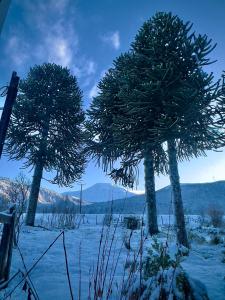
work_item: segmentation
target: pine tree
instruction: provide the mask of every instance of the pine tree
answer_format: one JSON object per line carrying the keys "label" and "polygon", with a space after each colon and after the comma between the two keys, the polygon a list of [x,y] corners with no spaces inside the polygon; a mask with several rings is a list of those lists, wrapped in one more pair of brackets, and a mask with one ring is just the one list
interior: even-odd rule
{"label": "pine tree", "polygon": [[21,160],[25,161],[24,166],[34,168],[34,174],[30,194],[26,222],[27,225],[34,226],[35,215],[42,176],[44,170],[49,172],[54,171],[55,175],[51,182],[60,185],[68,186],[81,177],[84,169],[85,160],[83,152],[83,136],[82,123],[84,120],[84,113],[81,106],[82,93],[78,86],[76,78],[70,74],[68,69],[55,64],[46,63],[31,68],[25,80],[21,81],[19,88],[19,95],[13,110],[13,114],[7,141],[7,150],[11,159]]}

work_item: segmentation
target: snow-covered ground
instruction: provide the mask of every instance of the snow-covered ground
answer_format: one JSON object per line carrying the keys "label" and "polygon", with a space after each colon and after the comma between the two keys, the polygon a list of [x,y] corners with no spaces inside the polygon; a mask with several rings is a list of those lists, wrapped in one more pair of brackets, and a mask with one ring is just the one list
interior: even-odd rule
{"label": "snow-covered ground", "polygon": [[[98,257],[100,238],[103,231],[103,222],[104,216],[100,215],[86,215],[84,219],[76,219],[77,228],[69,230],[65,230],[65,240],[74,299],[88,299],[89,289],[93,290],[93,275]],[[199,280],[206,286],[210,300],[225,300],[225,262],[222,262],[224,256],[221,251],[225,251],[225,244],[212,245],[208,242],[209,238],[208,231],[204,230],[199,231],[196,227],[198,226],[198,216],[190,216],[188,220],[188,227],[192,228],[192,237],[194,232],[206,240],[200,243],[193,238],[192,247],[189,256],[185,257],[182,263],[183,267],[191,277]],[[52,299],[57,300],[70,299],[69,287],[67,277],[62,235],[61,235],[32,271],[30,276],[38,295],[41,300],[48,300]],[[105,255],[107,259],[107,252],[110,248],[112,237],[114,236],[111,249],[111,254],[107,270],[106,287],[112,275],[115,268],[114,282],[112,296],[108,299],[121,299],[118,292],[124,277],[124,265],[126,260],[128,260],[128,251],[123,245],[125,237],[129,235],[129,231],[122,227],[119,221],[117,228],[114,225],[110,228],[104,226],[104,236],[108,236],[106,240],[102,239],[102,245],[105,243],[107,251]],[[19,247],[24,258],[26,268],[29,269],[60,233],[60,229],[53,229],[49,230],[42,228],[49,225],[44,223],[43,215],[39,215],[36,221],[44,227],[34,227],[34,228],[23,226],[20,237]],[[25,273],[24,266],[20,255],[18,249],[14,249],[11,276],[16,273],[19,269]],[[168,229],[166,224],[172,223],[171,217],[165,216],[159,216],[159,223],[163,223],[162,232],[158,235],[159,240],[165,240],[167,235]],[[130,256],[137,252],[141,237],[141,230],[135,230],[131,238],[131,247],[133,252]],[[11,299],[19,300],[26,299],[27,295],[22,289],[23,285],[21,284],[12,295]],[[0,293],[0,299],[4,299],[4,292],[6,296],[15,286],[20,277],[10,283],[9,288]],[[170,233],[169,243],[174,243],[173,239],[174,235]],[[144,247],[147,248],[152,240],[150,239],[145,242]],[[92,280],[92,286],[89,285]],[[120,216],[121,219],[125,216]]]}

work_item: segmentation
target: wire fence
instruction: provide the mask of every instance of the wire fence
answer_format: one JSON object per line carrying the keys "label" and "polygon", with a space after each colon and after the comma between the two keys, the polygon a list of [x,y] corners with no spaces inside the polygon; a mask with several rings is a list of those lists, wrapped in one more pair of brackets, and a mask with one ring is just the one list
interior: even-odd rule
{"label": "wire fence", "polygon": [[69,270],[69,268],[67,252],[65,240],[65,233],[63,230],[53,241],[44,252],[43,252],[39,258],[37,258],[33,265],[28,269],[27,268],[20,248],[18,246],[18,250],[25,270],[25,274],[20,270],[9,279],[8,284],[12,282],[17,276],[22,275],[22,277],[19,281],[19,282],[15,284],[8,293],[7,292],[2,300],[6,300],[11,299],[12,296],[21,285],[22,283],[23,285],[21,292],[24,291],[28,293],[28,300],[31,299],[31,295],[33,296],[35,300],[40,300],[40,298],[38,294],[30,277],[31,272],[33,271],[43,258],[54,245],[58,239],[62,236],[62,244],[64,252],[67,279],[69,287],[70,294],[71,300],[74,300]]}

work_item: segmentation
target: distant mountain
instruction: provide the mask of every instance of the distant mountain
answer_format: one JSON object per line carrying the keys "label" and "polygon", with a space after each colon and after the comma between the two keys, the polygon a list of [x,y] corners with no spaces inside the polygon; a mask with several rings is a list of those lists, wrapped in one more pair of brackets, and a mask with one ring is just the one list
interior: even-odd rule
{"label": "distant mountain", "polygon": [[[210,206],[215,206],[220,208],[225,211],[225,181],[220,181],[211,183],[189,184],[181,184],[182,194],[184,206],[185,213],[190,214],[197,214],[203,211],[207,211]],[[145,208],[145,195],[137,195],[126,199],[117,199],[112,202],[108,202],[96,203],[88,206],[84,208],[84,213],[107,213],[112,207],[113,213],[137,213],[142,214]],[[158,213],[163,214],[173,213],[173,206],[171,202],[171,186],[166,187],[161,189],[156,192],[156,196]]]}
{"label": "distant mountain", "polygon": [[[145,206],[145,195],[134,195],[134,193],[128,192],[126,197],[126,192],[124,188],[115,187],[110,184],[98,183],[83,191],[82,212],[85,213],[107,213],[112,209],[114,213],[135,213],[139,214],[143,213]],[[211,183],[181,184],[182,194],[185,212],[188,214],[197,214],[204,210],[207,211],[210,206],[219,207],[225,211],[225,181],[219,181]],[[80,193],[79,191],[60,194],[45,188],[40,189],[38,209],[40,211],[46,210],[47,211],[52,208],[52,206],[59,209],[72,208],[79,212],[80,198],[79,200]],[[173,206],[171,203],[171,187],[168,186],[157,191],[156,194],[158,213],[163,214],[173,213]],[[6,178],[0,178],[0,208],[3,209],[3,202],[6,204],[9,199],[8,190],[13,182]],[[113,198],[116,200],[109,201]]]}
{"label": "distant mountain", "polygon": [[[40,191],[38,201],[38,209],[40,210],[53,206],[57,208],[62,208],[67,206],[71,207],[80,205],[80,199],[74,196],[66,196],[61,194],[45,188],[41,188]],[[13,181],[7,178],[0,178],[0,204],[8,204],[6,203],[10,201],[10,193],[9,191],[13,182]],[[83,200],[82,202],[82,206],[88,205],[92,203]]]}
{"label": "distant mountain", "polygon": [[[119,199],[127,197],[131,197],[135,195],[135,193],[129,192],[128,192],[123,188],[116,186],[111,185],[113,184],[107,183],[97,183],[92,186],[88,188],[83,190],[82,194],[82,198],[87,201],[90,202],[96,203],[103,202],[107,202],[113,200]],[[62,194],[71,196],[80,197],[80,191],[72,191],[70,192],[66,192]]]}

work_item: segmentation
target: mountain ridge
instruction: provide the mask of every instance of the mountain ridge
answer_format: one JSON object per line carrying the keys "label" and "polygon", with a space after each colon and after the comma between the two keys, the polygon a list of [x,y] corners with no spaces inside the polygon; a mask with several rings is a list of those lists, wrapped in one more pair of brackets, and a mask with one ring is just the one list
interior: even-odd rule
{"label": "mountain ridge", "polygon": [[[202,183],[187,183],[181,184],[182,197],[183,201],[184,209],[185,213],[189,214],[197,214],[205,212],[211,207],[216,207],[221,209],[225,211],[225,181],[221,180],[221,181]],[[98,203],[94,203],[89,206],[85,208],[84,212],[89,213],[106,213],[113,208],[113,213],[143,213],[145,206],[145,195],[143,194],[141,195],[136,195],[127,199],[118,199],[113,201],[109,203],[105,202]],[[173,205],[171,205],[171,186],[169,185],[165,187],[156,191],[156,198],[157,210],[159,214],[169,214],[173,212]]]}
{"label": "mountain ridge", "polygon": [[[221,181],[202,183],[185,183],[181,184],[181,189],[185,213],[200,213],[204,210],[206,211],[211,206],[215,206],[224,210],[225,212],[225,180],[219,180]],[[97,187],[96,191],[101,194],[105,201],[87,201],[84,196],[81,204],[83,213],[106,213],[113,208],[114,213],[143,213],[145,205],[145,194],[139,195],[129,192],[129,196],[116,199],[115,196],[111,202],[112,197],[109,196],[101,191],[101,188],[106,187],[111,189],[113,186],[114,192],[118,187],[107,184],[99,183],[87,188],[92,191]],[[61,194],[46,188],[41,188],[39,196],[39,201],[38,205],[39,211],[46,208],[57,207],[63,209],[63,207],[72,207],[79,211],[80,201],[79,197],[68,195],[68,192]],[[156,191],[156,198],[158,213],[161,214],[165,214],[172,213],[173,207],[171,204],[171,186],[167,186]],[[0,199],[8,196],[6,192],[10,184],[10,179],[0,178]],[[126,194],[126,190],[122,188],[118,188],[118,189],[122,195]],[[110,190],[106,188],[106,192]]]}
{"label": "mountain ridge", "polygon": [[[107,202],[109,201],[127,197],[131,197],[135,195],[135,193],[127,191],[126,190],[125,188],[117,186],[115,186],[110,183],[97,183],[85,189],[83,189],[82,194],[82,199],[83,199],[89,202],[95,202],[93,203],[103,202]],[[63,196],[67,195],[71,196],[80,197],[80,191],[70,191],[62,193]]]}

